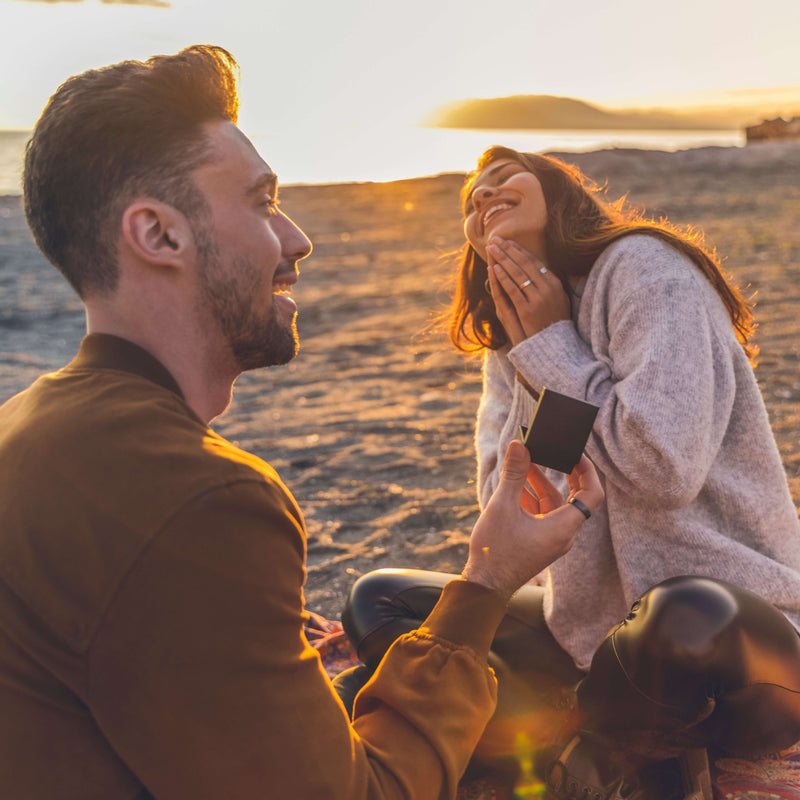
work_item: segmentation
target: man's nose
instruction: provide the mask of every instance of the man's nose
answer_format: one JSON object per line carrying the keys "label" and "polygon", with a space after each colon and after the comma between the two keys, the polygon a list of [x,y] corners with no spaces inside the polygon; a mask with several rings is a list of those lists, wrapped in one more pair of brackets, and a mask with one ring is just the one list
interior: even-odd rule
{"label": "man's nose", "polygon": [[288,216],[283,215],[280,237],[282,248],[282,255],[286,258],[290,258],[294,261],[298,261],[308,256],[312,250],[312,243],[300,228]]}

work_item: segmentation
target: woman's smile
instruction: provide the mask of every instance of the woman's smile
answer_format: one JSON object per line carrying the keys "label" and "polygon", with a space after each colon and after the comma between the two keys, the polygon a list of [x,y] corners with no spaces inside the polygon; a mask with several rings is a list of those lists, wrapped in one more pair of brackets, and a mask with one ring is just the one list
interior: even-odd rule
{"label": "woman's smile", "polygon": [[500,202],[492,206],[483,214],[482,222],[485,230],[485,228],[489,220],[497,213],[514,207],[514,204],[507,202]]}

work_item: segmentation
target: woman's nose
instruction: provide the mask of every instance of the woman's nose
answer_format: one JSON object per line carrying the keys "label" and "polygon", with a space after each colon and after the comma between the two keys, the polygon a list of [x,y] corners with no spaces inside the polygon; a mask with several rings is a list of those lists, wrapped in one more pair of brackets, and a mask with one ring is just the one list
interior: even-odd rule
{"label": "woman's nose", "polygon": [[494,187],[484,186],[475,189],[473,195],[473,206],[476,210],[480,210],[483,204],[485,204],[495,193]]}

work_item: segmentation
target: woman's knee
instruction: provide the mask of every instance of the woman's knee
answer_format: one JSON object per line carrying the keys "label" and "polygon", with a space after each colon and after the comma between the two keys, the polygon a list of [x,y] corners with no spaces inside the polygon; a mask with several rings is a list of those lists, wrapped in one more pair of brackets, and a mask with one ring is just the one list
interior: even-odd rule
{"label": "woman's knee", "polygon": [[374,669],[390,646],[398,637],[419,627],[434,607],[445,584],[458,576],[450,574],[409,569],[384,569],[371,572],[359,578],[351,588],[342,615],[342,624],[359,657],[370,669]]}
{"label": "woman's knee", "polygon": [[719,580],[694,576],[680,576],[664,581],[645,593],[628,617],[612,634],[614,649],[628,673],[642,691],[679,696],[686,679],[705,675],[708,681],[702,690],[717,695],[757,682],[771,682],[800,691],[800,637],[785,617],[773,606],[755,594]]}
{"label": "woman's knee", "polygon": [[800,637],[785,617],[762,598],[724,582],[697,576],[679,576],[653,587],[633,606],[629,615],[604,641],[596,653],[588,676],[579,689],[580,705],[599,725],[620,729],[647,728],[704,730],[725,746],[725,735],[718,723],[725,715],[724,709],[736,707],[736,718],[755,722],[771,710],[781,718],[780,726],[790,739],[797,713],[791,709],[800,702]]}
{"label": "woman's knee", "polygon": [[[374,669],[389,647],[398,637],[419,627],[435,606],[445,585],[458,576],[445,573],[405,569],[385,569],[368,573],[357,580],[351,589],[342,616],[343,627],[362,661]],[[564,681],[574,683],[583,675],[574,666],[571,658],[559,647],[545,626],[543,614],[543,589],[537,586],[524,586],[511,600],[505,617],[500,624],[494,638],[490,660],[497,671],[515,670],[552,672]]]}

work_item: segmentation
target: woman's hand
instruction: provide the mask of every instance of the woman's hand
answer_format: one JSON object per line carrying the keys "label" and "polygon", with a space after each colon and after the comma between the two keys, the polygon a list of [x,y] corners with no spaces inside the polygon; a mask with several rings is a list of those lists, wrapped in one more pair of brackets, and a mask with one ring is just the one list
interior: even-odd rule
{"label": "woman's hand", "polygon": [[[469,557],[461,577],[485,586],[499,593],[506,601],[523,585],[570,549],[585,516],[578,508],[562,501],[561,495],[536,465],[531,464],[527,449],[520,441],[512,441],[508,447],[499,484],[473,529],[469,549]],[[603,502],[604,495],[597,472],[584,454],[579,463],[568,477],[570,500],[577,499],[592,513]]]}
{"label": "woman's hand", "polygon": [[489,283],[498,317],[514,346],[559,320],[570,319],[570,300],[559,279],[537,258],[511,240],[492,237],[486,247],[488,264]]}

